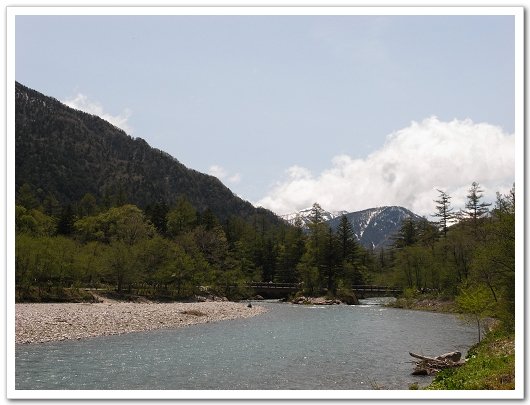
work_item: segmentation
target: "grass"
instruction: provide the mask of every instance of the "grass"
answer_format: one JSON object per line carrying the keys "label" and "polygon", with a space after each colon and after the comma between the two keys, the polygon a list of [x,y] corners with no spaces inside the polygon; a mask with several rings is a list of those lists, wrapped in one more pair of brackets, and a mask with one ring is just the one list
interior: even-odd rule
{"label": "grass", "polygon": [[431,390],[511,390],[515,389],[515,360],[514,337],[514,333],[507,333],[499,329],[489,333],[481,342],[475,345],[468,351],[467,362],[464,366],[457,368],[444,370],[438,374],[434,380],[426,389]]}

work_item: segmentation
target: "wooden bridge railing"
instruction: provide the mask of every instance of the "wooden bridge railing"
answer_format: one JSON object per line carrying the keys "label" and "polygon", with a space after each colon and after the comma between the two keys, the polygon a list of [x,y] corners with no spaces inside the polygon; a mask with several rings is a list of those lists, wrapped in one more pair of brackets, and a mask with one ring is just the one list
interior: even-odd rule
{"label": "wooden bridge railing", "polygon": [[249,287],[259,289],[257,288],[266,289],[298,289],[302,288],[302,283],[283,283],[263,282],[252,282],[247,284]]}
{"label": "wooden bridge railing", "polygon": [[[250,288],[261,289],[290,289],[294,290],[303,288],[303,283],[285,283],[263,282],[251,282],[247,284]],[[352,285],[352,289],[355,291],[370,292],[384,292],[401,293],[403,289],[396,287],[391,286],[369,285]]]}
{"label": "wooden bridge railing", "polygon": [[370,292],[368,291],[377,292],[382,292],[386,291],[393,292],[402,292],[402,289],[397,287],[390,286],[368,285],[352,285],[353,290]]}

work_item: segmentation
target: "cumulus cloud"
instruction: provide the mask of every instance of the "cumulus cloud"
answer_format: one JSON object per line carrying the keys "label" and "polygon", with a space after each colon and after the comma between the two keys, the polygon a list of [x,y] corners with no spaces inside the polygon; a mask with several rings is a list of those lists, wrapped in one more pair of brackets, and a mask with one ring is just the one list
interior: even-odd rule
{"label": "cumulus cloud", "polygon": [[241,180],[241,176],[239,173],[231,174],[224,168],[222,166],[216,165],[212,165],[208,170],[208,174],[209,174],[216,177],[220,180],[222,181],[226,181],[232,184],[238,184]]}
{"label": "cumulus cloud", "polygon": [[91,100],[85,95],[79,92],[75,97],[62,101],[66,105],[72,108],[83,111],[90,114],[96,115],[105,120],[129,134],[134,133],[128,122],[132,112],[128,109],[124,109],[123,112],[117,115],[112,115],[104,111],[103,107],[99,102]]}
{"label": "cumulus cloud", "polygon": [[331,211],[340,210],[355,211],[378,206],[391,205],[401,205],[418,214],[428,216],[436,210],[433,200],[439,197],[438,189],[445,190],[452,198],[451,202],[454,209],[462,208],[465,203],[467,192],[472,182],[477,180],[484,191],[484,201],[494,202],[496,191],[506,193],[511,187],[515,178],[515,138],[513,134],[507,134],[499,127],[484,123],[475,123],[468,119],[443,122],[434,116],[419,122],[412,122],[410,126],[388,135],[385,144],[378,150],[363,159],[354,159],[347,155],[336,156],[332,161],[330,168],[318,174],[313,174],[306,168],[294,166],[287,169],[285,178],[274,185],[265,197],[256,203],[279,214],[291,213],[310,206],[316,201],[324,208]]}

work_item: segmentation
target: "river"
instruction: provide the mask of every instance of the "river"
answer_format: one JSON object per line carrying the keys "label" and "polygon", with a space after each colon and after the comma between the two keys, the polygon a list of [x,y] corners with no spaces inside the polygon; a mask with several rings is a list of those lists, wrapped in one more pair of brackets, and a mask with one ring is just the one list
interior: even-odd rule
{"label": "river", "polygon": [[429,377],[412,376],[411,351],[428,355],[438,355],[449,351],[458,350],[464,353],[477,339],[476,328],[457,319],[454,315],[388,308],[368,303],[356,306],[301,306],[270,302],[253,303],[268,307],[268,313],[253,318],[233,320],[169,330],[161,330],[80,340],[15,346],[16,390],[70,390],[83,389],[106,390],[193,390],[269,390],[298,389],[323,390],[406,389],[414,382],[424,385],[430,381]]}

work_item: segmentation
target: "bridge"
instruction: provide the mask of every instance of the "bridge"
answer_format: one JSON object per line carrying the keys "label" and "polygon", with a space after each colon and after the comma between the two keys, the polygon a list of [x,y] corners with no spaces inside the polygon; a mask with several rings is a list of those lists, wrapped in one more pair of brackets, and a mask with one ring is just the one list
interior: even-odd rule
{"label": "bridge", "polygon": [[248,287],[252,289],[255,295],[260,295],[266,298],[287,298],[290,294],[294,294],[303,288],[303,283],[284,283],[262,282],[252,282],[248,284]]}
{"label": "bridge", "polygon": [[404,292],[401,288],[389,286],[367,285],[352,285],[352,289],[358,298],[366,298],[378,296],[394,296],[402,294]]}
{"label": "bridge", "polygon": [[[285,298],[292,294],[294,294],[303,288],[303,283],[285,283],[263,282],[253,282],[248,283],[248,287],[252,289],[255,295],[260,295],[266,298]],[[358,298],[365,298],[377,296],[394,296],[399,295],[404,291],[401,289],[396,287],[373,285],[352,285],[352,289]],[[321,293],[325,294],[326,290]]]}

